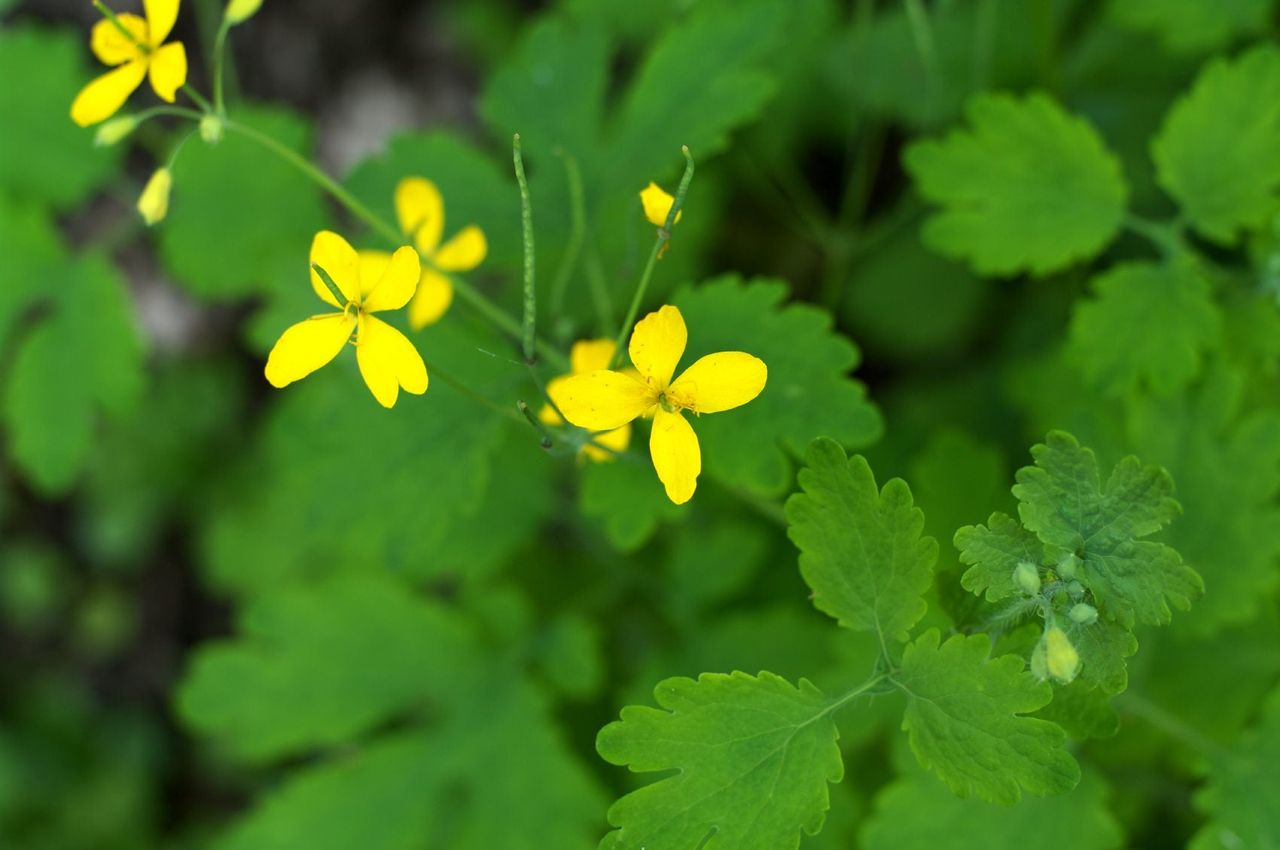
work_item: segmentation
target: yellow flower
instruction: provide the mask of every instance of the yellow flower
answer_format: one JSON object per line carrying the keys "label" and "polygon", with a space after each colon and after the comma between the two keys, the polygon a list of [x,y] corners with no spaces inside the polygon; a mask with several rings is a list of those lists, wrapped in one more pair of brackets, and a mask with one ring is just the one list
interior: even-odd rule
{"label": "yellow flower", "polygon": [[[650,182],[646,188],[640,192],[640,198],[646,219],[656,227],[663,227],[670,210],[674,203],[674,197],[653,182]],[[675,222],[679,222],[682,215],[682,211],[675,216]]]}
{"label": "yellow flower", "polygon": [[[546,392],[557,407],[563,403],[565,386],[570,377],[608,369],[615,352],[616,344],[612,339],[578,340],[570,351],[570,373],[555,378],[548,382]],[[582,446],[581,457],[596,462],[612,461],[616,453],[624,452],[628,448],[632,426],[628,423],[618,428],[595,435],[593,443]],[[539,418],[543,423],[554,426],[562,425],[563,421],[551,405],[547,404],[539,411]]]}
{"label": "yellow flower", "polygon": [[137,202],[137,208],[147,225],[151,226],[163,219],[167,214],[168,205],[172,182],[171,171],[167,168],[161,168],[155,171],[144,188]]}
{"label": "yellow flower", "polygon": [[692,498],[701,469],[700,449],[695,433],[681,412],[687,410],[696,415],[726,411],[751,401],[764,389],[768,369],[760,359],[742,352],[721,352],[701,357],[673,381],[672,377],[687,344],[687,330],[679,309],[668,305],[638,321],[630,341],[629,353],[638,375],[604,369],[568,377],[557,391],[557,405],[570,423],[592,431],[613,431],[641,416],[654,415],[649,447],[652,461],[671,501],[679,505]]}
{"label": "yellow flower", "polygon": [[[409,177],[401,180],[396,189],[394,201],[399,225],[406,237],[414,243],[424,261],[421,279],[409,310],[409,324],[416,330],[438,321],[450,306],[453,295],[453,284],[443,272],[460,272],[472,270],[483,261],[487,253],[487,243],[483,231],[475,225],[465,227],[444,244],[440,244],[444,226],[444,206],[442,196],[433,182],[420,177]],[[362,261],[375,271],[390,258],[385,252],[365,251],[361,253]]]}
{"label": "yellow flower", "polygon": [[147,75],[156,94],[165,101],[172,103],[179,88],[186,82],[187,62],[184,46],[179,42],[162,44],[173,28],[178,12],[179,0],[143,0],[146,18],[127,13],[117,15],[115,21],[104,19],[96,22],[91,35],[91,47],[98,59],[114,69],[92,81],[78,94],[71,107],[71,118],[82,127],[101,122],[115,113]]}
{"label": "yellow flower", "polygon": [[[421,271],[418,256],[410,246],[403,246],[393,253],[376,276],[370,275],[354,249],[337,233],[322,231],[315,235],[310,254],[312,287],[321,299],[342,312],[316,315],[287,329],[272,348],[265,369],[266,379],[279,389],[307,376],[331,361],[354,334],[358,368],[375,399],[387,409],[395,405],[400,388],[419,396],[427,390],[428,380],[425,364],[414,346],[400,331],[372,315],[376,312],[401,309],[412,297]],[[343,298],[339,300],[316,269],[323,269]]]}

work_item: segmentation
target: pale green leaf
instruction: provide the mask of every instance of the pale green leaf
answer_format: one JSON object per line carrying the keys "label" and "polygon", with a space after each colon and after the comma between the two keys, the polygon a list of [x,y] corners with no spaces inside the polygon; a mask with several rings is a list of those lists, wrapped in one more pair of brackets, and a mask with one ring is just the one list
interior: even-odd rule
{"label": "pale green leaf", "polygon": [[821,828],[829,802],[827,784],[839,781],[844,774],[835,726],[829,717],[834,704],[806,680],[796,688],[780,677],[763,671],[758,678],[742,673],[701,675],[698,680],[675,678],[661,682],[653,692],[659,707],[629,706],[597,736],[597,749],[606,760],[642,772],[678,770],[676,774],[639,789],[618,800],[609,810],[609,822],[618,828],[600,843],[601,850],[791,850],[799,846],[802,831],[812,834]]}
{"label": "pale green leaf", "polygon": [[902,727],[909,732],[911,747],[921,764],[933,770],[957,795],[1008,804],[1018,802],[1024,791],[1037,796],[1060,793],[1075,787],[1080,777],[1079,767],[1064,747],[1065,733],[1056,724],[1025,716],[1043,707],[1052,698],[1049,684],[1036,681],[1020,656],[1008,655],[990,659],[991,643],[986,635],[954,635],[941,645],[938,630],[932,629],[907,646],[894,681],[909,697]]}
{"label": "pale green leaf", "polygon": [[66,261],[41,281],[41,296],[48,299],[50,314],[26,328],[22,343],[11,365],[3,402],[4,423],[8,433],[10,455],[39,491],[49,495],[61,494],[72,486],[92,451],[99,412],[126,411],[138,398],[142,384],[142,351],[123,281],[112,266],[98,256]]}
{"label": "pale green leaf", "polygon": [[815,436],[825,435],[850,448],[865,446],[879,437],[883,426],[879,412],[867,399],[863,385],[848,375],[859,364],[860,354],[854,343],[834,332],[829,314],[809,304],[784,304],[789,287],[776,280],[742,281],[735,276],[726,276],[677,292],[671,301],[682,310],[689,332],[688,346],[676,374],[702,356],[719,351],[745,351],[766,362],[769,381],[759,397],[740,408],[700,417],[693,424],[701,444],[705,474],[766,497],[782,494],[791,483],[791,464],[788,455],[802,456]]}
{"label": "pale green leaf", "polygon": [[920,773],[899,779],[877,795],[874,814],[864,827],[862,835],[865,850],[1024,850],[1032,843],[1039,850],[1120,850],[1124,845],[1122,830],[1107,806],[1107,789],[1102,779],[1087,771],[1075,791],[1042,799],[1028,799],[1013,807],[956,797],[942,783]]}
{"label": "pale green leaf", "polygon": [[903,161],[925,198],[942,206],[924,224],[923,240],[944,255],[966,259],[982,275],[1011,275],[1025,270],[1041,276],[1101,253],[1120,228],[1128,194],[1118,161],[1087,122],[1068,113],[1046,95],[1035,94],[1022,98],[1005,95],[981,95],[970,101],[967,111],[969,127],[952,131],[943,138],[916,142],[907,149]]}
{"label": "pale green leaf", "polygon": [[[1087,380],[1108,395],[1124,395],[1143,385],[1162,395],[1178,391],[1199,373],[1206,352],[1219,344],[1222,320],[1206,279],[1190,264],[1134,262],[1114,266],[1092,281],[1093,299],[1078,301],[1071,324],[1069,354],[1081,367]],[[1142,334],[1133,334],[1133,327],[1145,328]]]}
{"label": "pale green leaf", "polygon": [[1186,610],[1204,588],[1198,573],[1184,562],[1177,551],[1163,544],[1142,540],[1170,523],[1181,511],[1173,495],[1173,481],[1163,468],[1144,464],[1132,455],[1121,460],[1103,488],[1094,454],[1065,432],[1050,432],[1045,443],[1031,448],[1037,465],[1019,470],[1014,490],[1023,524],[1041,539],[1052,562],[1071,552],[1083,562],[1080,580],[1092,592],[1102,615],[1130,626],[1135,622],[1158,624],[1169,622],[1172,606]]}
{"label": "pale green leaf", "polygon": [[839,444],[825,438],[814,441],[798,478],[801,491],[787,501],[788,535],[800,550],[800,572],[813,592],[813,604],[848,628],[869,631],[904,642],[911,627],[924,615],[926,606],[922,596],[930,584],[939,549],[934,538],[922,536],[924,516],[912,503],[910,488],[900,479],[891,479],[880,491],[867,461],[859,455],[849,459]]}
{"label": "pale green leaf", "polygon": [[1184,213],[1201,234],[1219,243],[1234,244],[1241,229],[1260,227],[1276,210],[1280,181],[1280,49],[1267,44],[1233,59],[1219,58],[1210,63],[1200,74],[1190,91],[1173,106],[1152,145],[1160,185],[1181,204]]}
{"label": "pale green leaf", "polygon": [[1242,410],[1247,386],[1242,375],[1218,368],[1193,392],[1167,399],[1141,399],[1129,407],[1129,429],[1135,444],[1143,447],[1144,454],[1168,467],[1177,479],[1185,515],[1170,527],[1163,539],[1179,550],[1204,578],[1206,593],[1184,626],[1202,635],[1230,624],[1242,624],[1254,618],[1280,584],[1280,513],[1274,501],[1280,489],[1280,412],[1270,406],[1247,413]]}
{"label": "pale green leaf", "polygon": [[234,642],[204,646],[196,655],[179,691],[179,707],[188,726],[216,739],[243,759],[264,760],[339,744],[450,689],[454,680],[476,656],[475,640],[457,614],[412,593],[399,581],[371,568],[365,575],[338,577],[318,585],[268,593],[254,600],[244,613],[242,632]]}
{"label": "pale green leaf", "polygon": [[93,146],[94,130],[80,128],[70,120],[69,109],[80,88],[106,69],[96,65],[89,52],[87,35],[76,31],[55,31],[30,24],[0,28],[0,79],[8,81],[0,90],[0,193],[20,200],[46,203],[57,209],[73,209],[116,175],[123,145],[106,148]]}
{"label": "pale green leaf", "polygon": [[987,601],[996,602],[1020,592],[1014,580],[1014,569],[1023,561],[1039,566],[1044,559],[1044,547],[1036,537],[1019,523],[1003,513],[998,512],[991,515],[986,526],[965,526],[956,531],[954,543],[961,553],[961,561],[970,567],[962,576],[962,587],[976,594],[984,594]]}
{"label": "pale green leaf", "polygon": [[1208,4],[1202,0],[1111,0],[1109,11],[1111,18],[1123,26],[1152,33],[1157,36],[1167,51],[1179,54],[1191,54],[1208,52],[1230,46],[1231,42],[1242,36],[1259,35],[1265,32],[1274,6],[1273,0],[1216,0]]}
{"label": "pale green leaf", "polygon": [[[325,202],[317,185],[265,146],[230,130],[216,146],[207,145],[197,138],[188,141],[173,168],[173,187],[168,216],[156,226],[160,257],[174,278],[195,295],[210,299],[237,297],[266,289],[281,268],[291,262],[304,283],[310,242],[315,232],[329,225]],[[306,155],[311,145],[312,129],[302,118],[283,110],[240,106],[235,121],[270,136],[285,147]],[[313,297],[311,307],[314,311],[321,305]]]}
{"label": "pale green leaf", "polygon": [[1256,726],[1242,738],[1230,752],[1216,756],[1210,763],[1207,782],[1196,798],[1196,804],[1210,816],[1209,822],[1196,833],[1189,846],[1191,850],[1233,850],[1238,847],[1253,850],[1273,850],[1280,847],[1280,773],[1276,768],[1280,761],[1280,689],[1271,694]]}

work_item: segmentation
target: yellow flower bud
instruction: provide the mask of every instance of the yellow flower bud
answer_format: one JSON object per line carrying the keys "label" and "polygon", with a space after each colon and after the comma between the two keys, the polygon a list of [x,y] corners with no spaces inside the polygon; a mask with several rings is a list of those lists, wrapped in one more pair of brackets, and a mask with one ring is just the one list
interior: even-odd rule
{"label": "yellow flower bud", "polygon": [[168,168],[160,168],[154,172],[140,196],[137,204],[137,208],[148,226],[153,225],[163,219],[167,214],[169,198],[172,182],[172,176]]}
{"label": "yellow flower bud", "polygon": [[94,141],[95,146],[102,147],[110,146],[115,144],[131,134],[138,124],[136,117],[130,115],[126,115],[108,121],[100,125],[96,133]]}
{"label": "yellow flower bud", "polygon": [[217,144],[222,138],[224,134],[224,122],[222,118],[216,115],[210,114],[206,114],[201,120],[199,124],[199,130],[202,140],[209,144]]}
{"label": "yellow flower bud", "polygon": [[1048,674],[1061,683],[1068,684],[1073,681],[1079,671],[1080,661],[1078,653],[1065,633],[1056,626],[1050,626],[1044,634],[1045,652],[1045,664]]}
{"label": "yellow flower bud", "polygon": [[257,13],[262,4],[262,0],[230,0],[225,9],[224,16],[229,25],[237,25],[250,18]]}

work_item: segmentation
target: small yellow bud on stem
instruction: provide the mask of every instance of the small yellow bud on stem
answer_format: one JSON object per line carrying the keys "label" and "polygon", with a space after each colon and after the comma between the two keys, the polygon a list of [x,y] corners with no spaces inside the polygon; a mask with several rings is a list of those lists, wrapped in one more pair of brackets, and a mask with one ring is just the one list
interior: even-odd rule
{"label": "small yellow bud on stem", "polygon": [[144,188],[138,200],[137,208],[147,225],[151,226],[164,219],[167,214],[169,199],[172,183],[172,176],[169,168],[160,168],[155,171]]}

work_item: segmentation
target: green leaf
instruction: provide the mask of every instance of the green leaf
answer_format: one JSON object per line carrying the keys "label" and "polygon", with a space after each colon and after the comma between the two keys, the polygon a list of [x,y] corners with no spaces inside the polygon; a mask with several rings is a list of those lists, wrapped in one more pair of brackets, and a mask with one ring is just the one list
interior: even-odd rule
{"label": "green leaf", "polygon": [[961,551],[961,562],[969,566],[961,578],[962,586],[973,593],[983,595],[989,602],[996,602],[1021,592],[1014,581],[1014,571],[1018,564],[1025,561],[1038,566],[1044,561],[1044,547],[1036,537],[1019,523],[1003,513],[998,512],[991,515],[986,526],[965,526],[956,531],[953,544]]}
{"label": "green leaf", "polygon": [[1059,623],[1078,653],[1081,661],[1079,680],[1087,685],[1099,687],[1105,694],[1116,694],[1126,690],[1128,678],[1125,659],[1134,655],[1138,649],[1138,640],[1128,628],[1117,622],[1101,619],[1092,624],[1077,624],[1064,617],[1059,617]]}
{"label": "green leaf", "polygon": [[242,634],[232,643],[207,645],[198,652],[179,690],[178,705],[187,724],[245,759],[266,760],[344,742],[426,701],[430,696],[448,692],[454,681],[476,657],[475,641],[457,615],[408,591],[400,581],[371,570],[364,575],[337,577],[319,585],[268,593],[256,599],[244,612]]}
{"label": "green leaf", "polygon": [[612,185],[639,191],[646,181],[670,172],[682,145],[688,145],[700,163],[726,148],[730,131],[758,116],[775,89],[764,60],[782,42],[786,6],[773,0],[752,0],[735,5],[731,15],[713,7],[699,10],[680,26],[670,28],[645,59],[619,108],[606,161],[611,167]]}
{"label": "green leaf", "polygon": [[981,95],[971,100],[966,111],[971,128],[952,130],[945,138],[915,142],[905,151],[904,162],[924,197],[944,207],[926,221],[922,234],[927,245],[948,256],[967,259],[980,275],[1011,275],[1025,270],[1041,276],[1095,256],[1112,240],[1121,227],[1128,192],[1117,160],[1087,122],[1066,112],[1045,94],[1034,94],[1021,99],[1006,95]]}
{"label": "green leaf", "polygon": [[690,508],[672,503],[667,497],[643,445],[634,454],[601,463],[590,463],[582,470],[579,506],[584,515],[595,518],[602,522],[604,535],[614,547],[623,552],[635,551],[651,538],[662,522],[679,521],[690,512]]}
{"label": "green leaf", "polygon": [[1054,685],[1053,700],[1034,716],[1059,724],[1072,739],[1109,738],[1117,734],[1120,723],[1119,716],[1112,702],[1111,696],[1082,679],[1078,678],[1069,685]]}
{"label": "green leaf", "polygon": [[323,850],[342,850],[356,846],[369,850],[417,850],[424,847],[457,850],[485,847],[537,850],[548,847],[588,850],[602,800],[590,777],[558,738],[542,694],[517,677],[506,681],[495,677],[483,691],[468,691],[461,706],[436,728],[414,729],[385,736],[296,772],[213,845],[219,850],[286,850],[302,846]]}
{"label": "green leaf", "polygon": [[[312,236],[328,224],[323,197],[316,185],[273,152],[238,133],[230,132],[214,147],[195,139],[185,146],[173,169],[173,194],[168,215],[157,227],[160,255],[170,273],[193,294],[208,299],[237,297],[265,289],[281,267],[291,262],[305,285],[306,261]],[[312,129],[303,119],[284,110],[241,106],[237,111],[236,122],[273,137],[285,147],[306,155],[311,145]]]}
{"label": "green leaf", "polygon": [[12,365],[3,401],[4,422],[8,431],[10,455],[38,490],[49,496],[63,494],[72,486],[90,455],[99,411],[122,413],[136,401],[142,387],[142,353],[124,285],[113,267],[97,256],[67,261],[42,282],[42,294],[48,297],[52,315],[28,328]]}
{"label": "green leaf", "polygon": [[729,850],[793,850],[799,846],[801,830],[811,835],[821,828],[829,802],[827,786],[844,776],[835,725],[828,717],[836,705],[804,679],[797,688],[767,671],[757,677],[742,674],[704,674],[697,679],[675,678],[662,681],[653,692],[659,707],[629,706],[622,710],[620,719],[600,730],[596,748],[607,761],[641,772],[677,770],[676,774],[626,795],[609,808],[609,822],[618,828],[601,842],[600,850]]}
{"label": "green leaf", "polygon": [[1050,432],[1045,443],[1031,448],[1037,465],[1019,470],[1014,490],[1023,524],[1039,536],[1052,562],[1071,552],[1083,561],[1081,581],[1095,595],[1100,613],[1131,627],[1133,623],[1162,624],[1171,620],[1171,605],[1185,610],[1204,589],[1200,577],[1170,546],[1140,539],[1159,531],[1181,512],[1173,493],[1173,481],[1163,468],[1142,464],[1135,456],[1124,457],[1102,487],[1094,454],[1065,432]]}
{"label": "green leaf", "polygon": [[873,632],[895,640],[906,641],[911,627],[924,615],[926,606],[922,596],[930,583],[938,552],[936,540],[922,536],[925,516],[912,503],[910,488],[900,479],[892,479],[879,491],[867,461],[859,455],[849,459],[839,444],[823,437],[813,443],[798,478],[801,491],[787,500],[788,535],[800,551],[800,572],[813,592],[813,604],[848,628]]}
{"label": "green leaf", "polygon": [[[507,432],[520,428],[436,377],[425,396],[402,395],[392,414],[375,403],[359,375],[352,350],[304,380],[272,394],[275,403],[255,441],[242,452],[223,497],[217,500],[205,525],[204,554],[208,574],[217,586],[242,593],[266,589],[297,577],[377,567],[424,577],[454,571],[457,565],[442,561],[442,540],[483,507],[494,455]],[[517,383],[523,388],[527,376],[504,361],[477,354],[476,349],[494,350],[494,337],[467,329],[461,322],[443,322],[413,336],[424,358],[484,397],[513,399]],[[423,481],[441,482],[441,486],[423,487]]]}
{"label": "green leaf", "polygon": [[940,645],[938,631],[933,628],[905,648],[900,669],[892,678],[909,697],[902,727],[909,732],[911,747],[921,764],[933,770],[957,795],[1008,804],[1020,801],[1023,791],[1039,796],[1064,792],[1074,787],[1080,779],[1080,768],[1064,747],[1065,735],[1058,725],[1024,715],[1042,708],[1051,698],[1051,689],[1026,671],[1024,659],[1010,654],[990,660],[991,643],[987,635],[955,635]]}
{"label": "green leaf", "polygon": [[[25,201],[46,203],[61,211],[75,208],[117,174],[122,146],[103,148],[93,146],[93,130],[78,128],[69,117],[70,106],[81,87],[90,81],[87,31],[56,31],[28,24],[0,29],[0,78],[11,82],[0,89],[0,193]],[[100,66],[93,71],[94,75],[107,70]]]}
{"label": "green leaf", "polygon": [[783,304],[789,289],[781,280],[754,280],[746,282],[735,276],[724,276],[676,293],[672,301],[681,310],[689,330],[689,344],[681,363],[684,368],[701,356],[719,351],[743,350],[762,359],[769,369],[768,383],[758,398],[738,409],[701,417],[693,425],[701,444],[704,469],[709,476],[765,497],[779,495],[790,486],[792,473],[788,453],[801,457],[814,437],[823,434],[852,449],[877,440],[883,427],[879,411],[866,400],[863,385],[847,376],[859,363],[860,354],[854,343],[834,332],[829,314],[808,304]]}
{"label": "green leaf", "polygon": [[1217,368],[1195,392],[1166,399],[1140,399],[1130,406],[1128,427],[1133,441],[1152,459],[1161,462],[1176,476],[1185,515],[1167,531],[1164,539],[1197,568],[1209,590],[1183,625],[1202,635],[1232,624],[1242,624],[1253,619],[1280,585],[1280,513],[1274,501],[1280,489],[1280,411],[1270,406],[1247,413],[1242,410],[1247,386],[1242,374]]}
{"label": "green leaf", "polygon": [[874,813],[862,831],[863,845],[868,850],[1024,850],[1032,835],[1039,850],[1117,850],[1124,846],[1122,830],[1107,806],[1107,786],[1091,772],[1086,772],[1075,791],[1042,799],[1028,799],[1011,808],[977,800],[957,798],[943,784],[922,773],[897,780],[876,796]]}
{"label": "green leaf", "polygon": [[[1069,354],[1081,366],[1087,381],[1109,395],[1127,395],[1143,384],[1158,394],[1166,395],[1180,390],[1200,372],[1205,353],[1219,344],[1223,318],[1213,300],[1209,284],[1191,264],[1174,262],[1161,264],[1135,262],[1115,265],[1090,283],[1096,298],[1077,302],[1071,325]],[[1137,325],[1148,329],[1144,334],[1131,333]]]}
{"label": "green leaf", "polygon": [[1241,36],[1265,33],[1274,4],[1272,0],[1222,0],[1209,4],[1196,0],[1112,0],[1109,6],[1110,17],[1123,26],[1152,33],[1159,38],[1166,50],[1178,54],[1191,54],[1208,52],[1226,47]]}
{"label": "green leaf", "polygon": [[1268,44],[1254,49],[1234,59],[1218,58],[1204,68],[1190,91],[1173,106],[1152,146],[1160,184],[1182,207],[1185,215],[1202,235],[1222,244],[1234,244],[1241,229],[1261,227],[1275,211],[1280,180],[1280,49]]}
{"label": "green leaf", "polygon": [[49,289],[49,280],[63,270],[65,251],[54,224],[45,212],[33,205],[13,203],[0,195],[0,256],[4,257],[4,263],[0,265],[0,345],[10,345],[9,333],[19,330],[18,321],[25,311],[31,310]]}
{"label": "green leaf", "polygon": [[1211,760],[1206,786],[1197,794],[1196,804],[1209,815],[1210,821],[1194,836],[1189,845],[1190,850],[1216,850],[1235,847],[1271,850],[1280,846],[1280,777],[1275,768],[1280,761],[1280,689],[1272,692],[1257,724],[1230,752]]}

